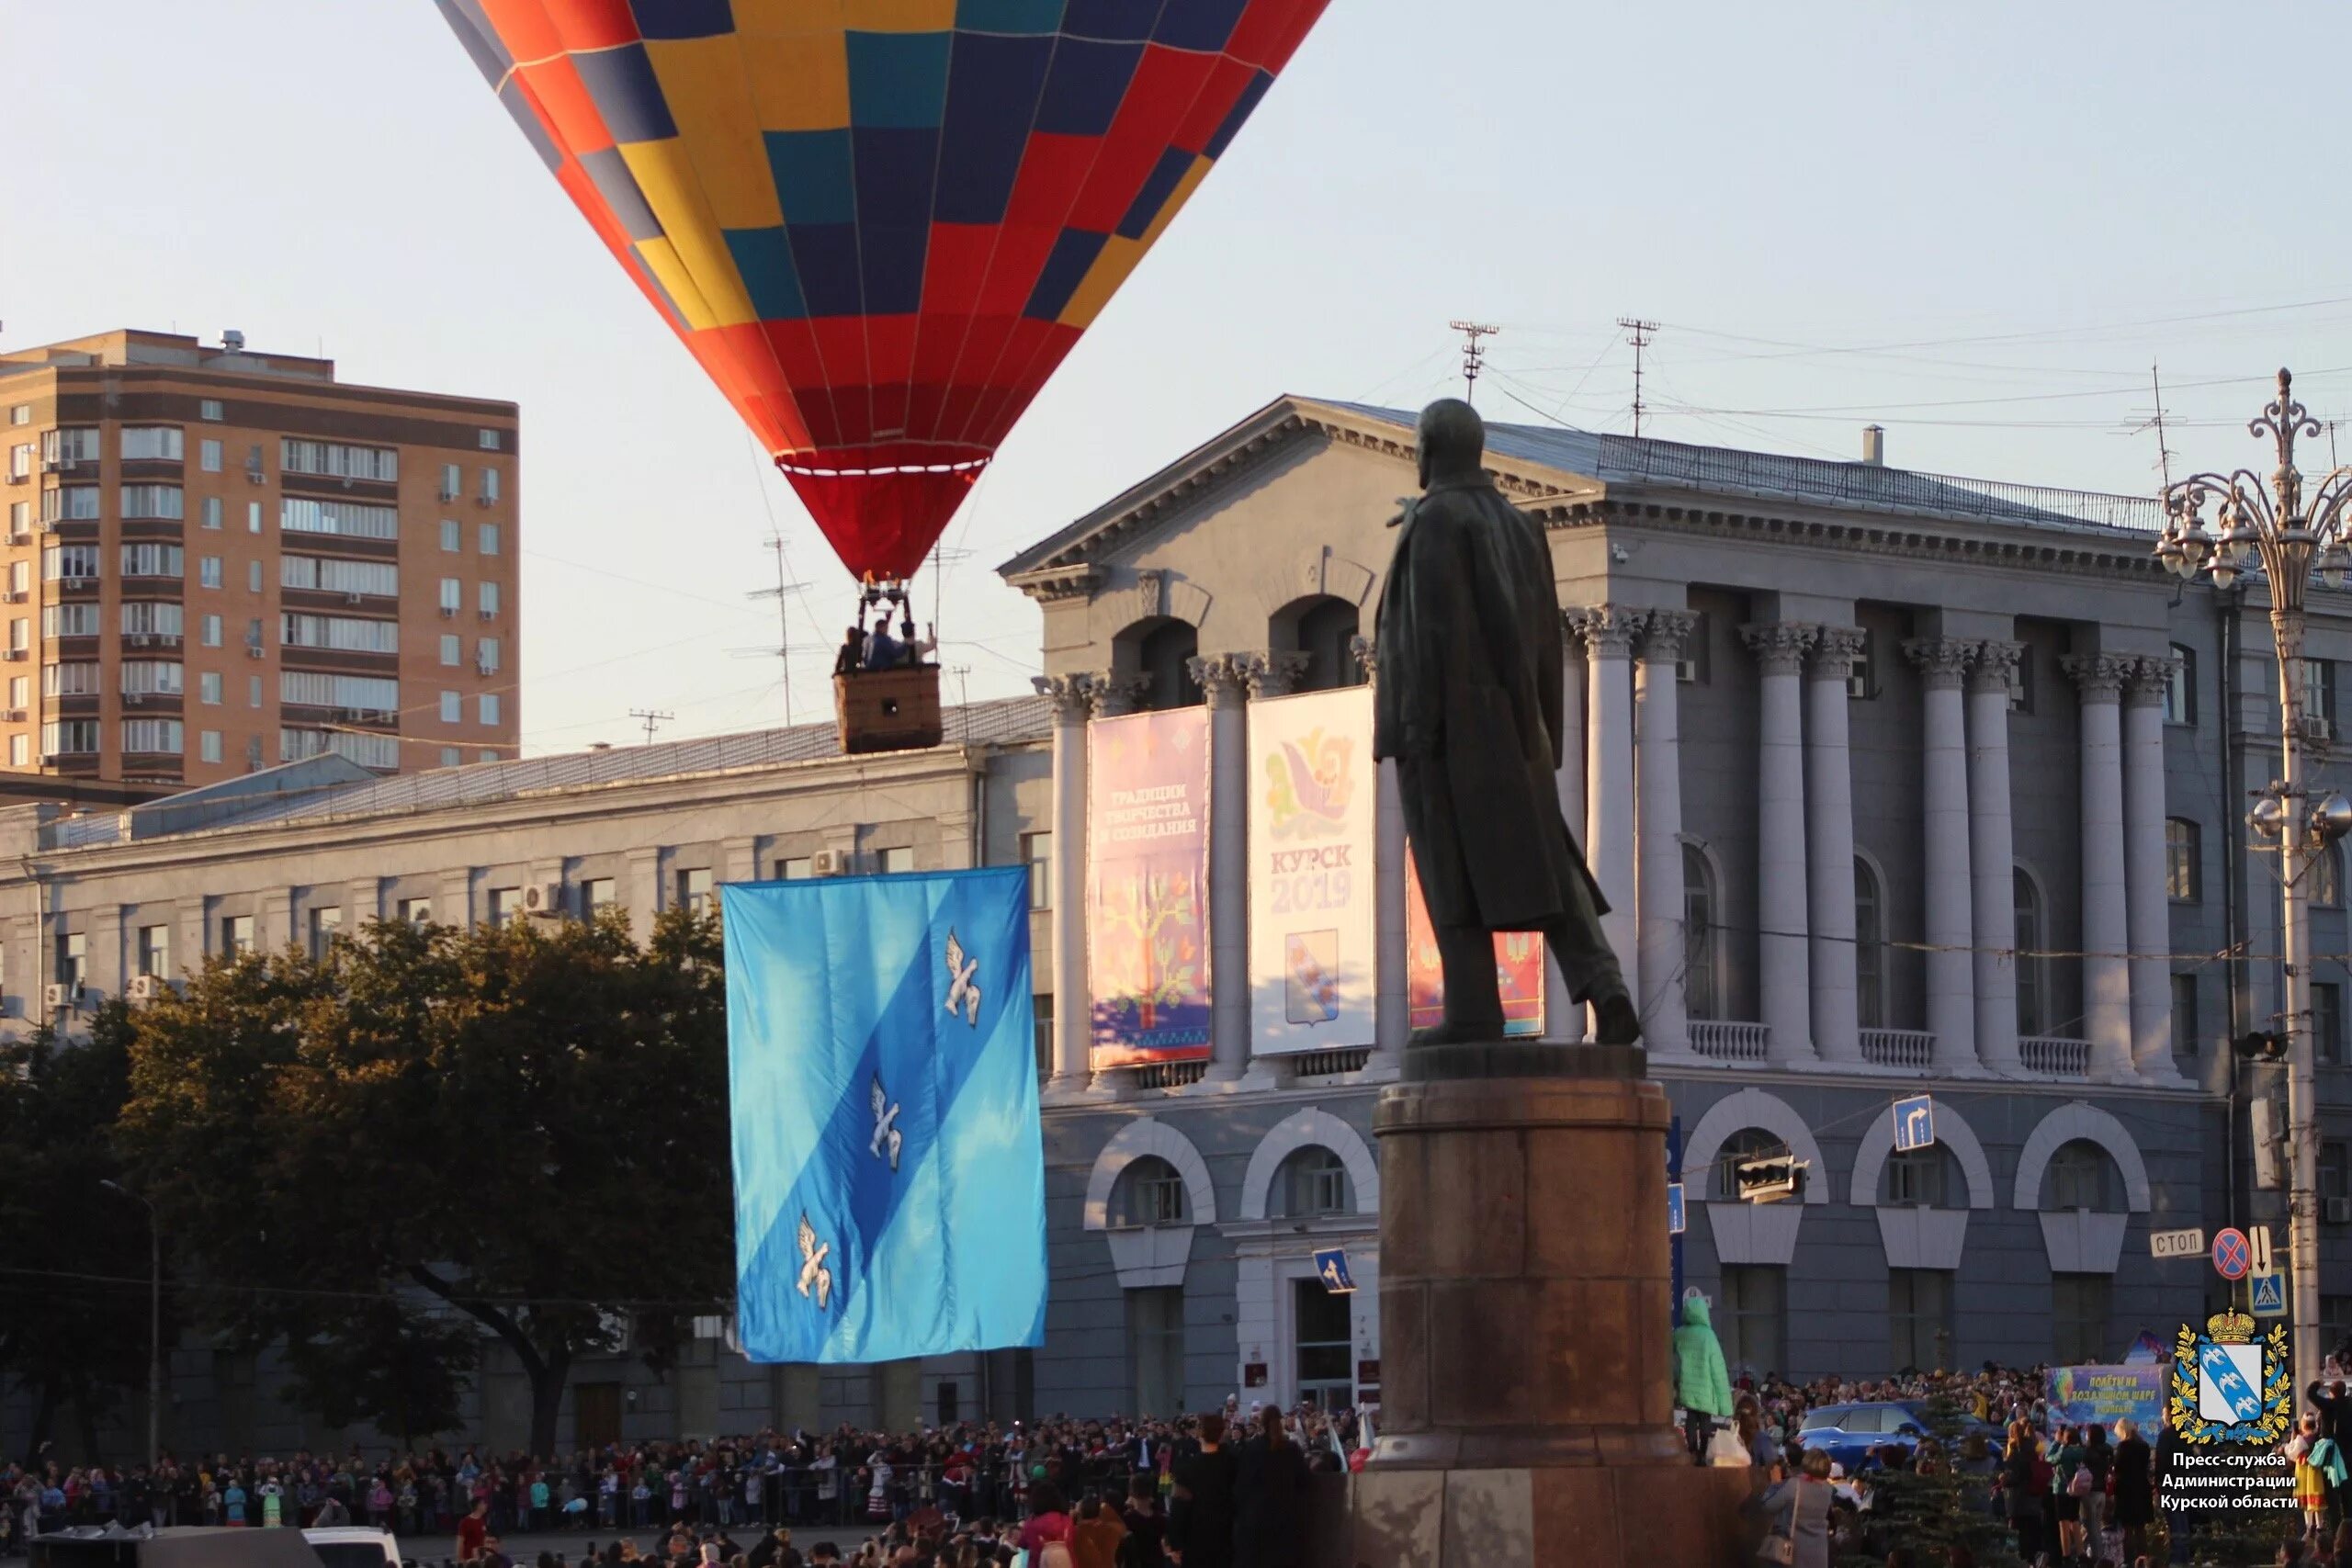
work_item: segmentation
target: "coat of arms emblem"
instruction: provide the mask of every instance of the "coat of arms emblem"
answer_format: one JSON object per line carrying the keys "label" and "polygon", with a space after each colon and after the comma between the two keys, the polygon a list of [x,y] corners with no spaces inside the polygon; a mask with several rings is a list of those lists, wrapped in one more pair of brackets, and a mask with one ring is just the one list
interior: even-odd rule
{"label": "coat of arms emblem", "polygon": [[2165,1418],[2182,1442],[2200,1446],[2282,1441],[2290,1423],[2293,1404],[2290,1349],[2285,1324],[2275,1325],[2267,1335],[2257,1335],[2256,1319],[2233,1307],[2208,1318],[2204,1334],[2184,1325],[2177,1335]]}

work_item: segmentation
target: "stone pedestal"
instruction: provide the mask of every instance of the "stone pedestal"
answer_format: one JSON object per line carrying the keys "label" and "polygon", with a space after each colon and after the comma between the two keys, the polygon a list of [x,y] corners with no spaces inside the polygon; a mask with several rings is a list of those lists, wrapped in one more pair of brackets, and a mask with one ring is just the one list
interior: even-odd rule
{"label": "stone pedestal", "polygon": [[1348,1562],[1367,1568],[1466,1568],[1501,1563],[1608,1568],[1741,1562],[1740,1504],[1748,1493],[1747,1472],[1693,1467],[1672,1419],[1670,1263],[1666,1213],[1665,1137],[1670,1112],[1638,1049],[1553,1046],[1479,1054],[1472,1047],[1408,1050],[1405,1082],[1385,1091],[1374,1114],[1382,1164],[1381,1294],[1383,1404],[1374,1456],[1353,1483]]}

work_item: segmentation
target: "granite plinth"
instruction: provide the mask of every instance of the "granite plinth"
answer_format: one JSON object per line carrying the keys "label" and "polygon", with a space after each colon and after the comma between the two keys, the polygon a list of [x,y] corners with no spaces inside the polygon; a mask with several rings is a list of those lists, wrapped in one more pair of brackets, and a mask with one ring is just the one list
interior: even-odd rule
{"label": "granite plinth", "polygon": [[[1382,1168],[1381,1290],[1383,1406],[1374,1453],[1351,1490],[1349,1562],[1369,1568],[1459,1568],[1497,1563],[1729,1565],[1740,1562],[1747,1472],[1693,1467],[1672,1417],[1670,1255],[1666,1215],[1665,1138],[1671,1114],[1663,1090],[1645,1077],[1640,1049],[1509,1043],[1417,1047],[1408,1053],[1405,1081],[1385,1091],[1374,1112]],[[1516,1062],[1532,1069],[1507,1077],[1490,1070]]]}

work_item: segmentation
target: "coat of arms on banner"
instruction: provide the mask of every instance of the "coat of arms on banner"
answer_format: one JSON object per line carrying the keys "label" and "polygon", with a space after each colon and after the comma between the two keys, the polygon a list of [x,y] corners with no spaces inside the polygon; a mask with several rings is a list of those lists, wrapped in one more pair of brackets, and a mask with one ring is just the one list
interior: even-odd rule
{"label": "coat of arms on banner", "polygon": [[2203,1335],[2184,1325],[2177,1337],[2165,1418],[2182,1442],[2200,1446],[2281,1441],[2290,1424],[2293,1401],[2288,1333],[2283,1322],[2258,1337],[2255,1318],[2233,1308],[2209,1317]]}

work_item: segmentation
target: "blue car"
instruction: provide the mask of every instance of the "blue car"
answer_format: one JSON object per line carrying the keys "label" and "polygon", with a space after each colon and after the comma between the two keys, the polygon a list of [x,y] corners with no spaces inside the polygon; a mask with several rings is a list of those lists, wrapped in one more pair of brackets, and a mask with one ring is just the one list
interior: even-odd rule
{"label": "blue car", "polygon": [[[1799,1430],[1804,1448],[1823,1451],[1850,1472],[1863,1466],[1872,1450],[1892,1447],[1907,1453],[1931,1430],[1924,1402],[1859,1402],[1823,1406],[1807,1413]],[[1978,1433],[1984,1437],[1989,1452],[1997,1460],[2002,1449],[2002,1433],[1996,1428],[1964,1414],[1961,1418],[1961,1436]]]}

